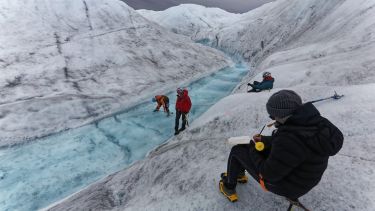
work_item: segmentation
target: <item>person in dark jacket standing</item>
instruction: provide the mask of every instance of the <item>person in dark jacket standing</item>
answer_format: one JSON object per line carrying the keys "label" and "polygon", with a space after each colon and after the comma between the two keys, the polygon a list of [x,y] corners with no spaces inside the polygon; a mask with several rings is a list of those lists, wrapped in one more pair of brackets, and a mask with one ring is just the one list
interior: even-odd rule
{"label": "person in dark jacket standing", "polygon": [[[192,104],[189,96],[188,95],[188,91],[189,90],[185,89],[178,88],[177,91],[176,110],[175,129],[175,135],[178,135],[181,131],[185,130],[187,121],[187,115],[189,112],[191,108]],[[182,125],[180,129],[179,128],[179,120],[182,115]]]}
{"label": "person in dark jacket standing", "polygon": [[243,181],[245,174],[245,170],[255,179],[259,182],[263,189],[288,198],[293,200],[297,199],[305,194],[318,184],[321,179],[323,174],[327,167],[329,156],[335,155],[341,148],[343,144],[343,135],[339,129],[328,120],[320,115],[320,113],[312,103],[308,103],[302,104],[302,100],[294,91],[286,90],[282,90],[273,94],[269,99],[266,105],[267,111],[272,119],[276,120],[275,125],[276,129],[271,136],[262,136],[258,134],[253,137],[254,142],[263,142],[265,146],[264,151],[257,151],[254,146],[253,142],[247,145],[238,145],[233,147],[229,156],[228,162],[227,171],[221,175],[220,190],[230,201],[237,201],[237,195],[235,189],[238,181]]}

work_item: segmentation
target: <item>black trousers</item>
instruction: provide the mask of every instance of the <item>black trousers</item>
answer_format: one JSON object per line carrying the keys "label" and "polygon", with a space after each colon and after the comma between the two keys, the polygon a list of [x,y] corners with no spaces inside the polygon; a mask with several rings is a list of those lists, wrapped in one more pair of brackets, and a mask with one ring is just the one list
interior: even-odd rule
{"label": "black trousers", "polygon": [[245,170],[257,181],[259,182],[259,173],[250,156],[250,147],[254,147],[254,144],[249,144],[245,145],[237,145],[232,148],[228,159],[227,174],[227,181],[224,182],[227,187],[232,189],[236,187],[237,183],[237,177],[245,173],[244,172]]}
{"label": "black trousers", "polygon": [[[232,148],[228,159],[227,174],[227,179],[228,180],[224,181],[226,187],[232,189],[236,187],[237,183],[237,179],[239,175],[244,174],[245,169],[259,184],[260,181],[259,170],[257,169],[250,156],[250,153],[258,153],[253,151],[250,151],[250,147],[254,147],[254,143],[245,145],[237,145]],[[284,187],[275,184],[271,184],[266,182],[265,183],[267,190],[278,195],[286,197],[293,200],[297,199],[304,194],[295,194],[287,193]],[[266,158],[270,155],[270,150],[261,151],[261,155]]]}
{"label": "black trousers", "polygon": [[168,114],[170,113],[169,108],[169,98],[167,97],[165,97],[165,103],[164,101],[165,105],[165,108]]}
{"label": "black trousers", "polygon": [[187,113],[179,112],[181,111],[176,110],[175,126],[175,131],[178,131],[179,129],[179,120],[182,115],[182,124],[181,129],[185,129],[187,121]]}
{"label": "black trousers", "polygon": [[247,91],[249,92],[259,92],[263,90],[258,89],[257,86],[258,84],[259,86],[260,82],[256,81],[255,80],[253,84],[250,84],[248,85],[252,87],[252,90]]}

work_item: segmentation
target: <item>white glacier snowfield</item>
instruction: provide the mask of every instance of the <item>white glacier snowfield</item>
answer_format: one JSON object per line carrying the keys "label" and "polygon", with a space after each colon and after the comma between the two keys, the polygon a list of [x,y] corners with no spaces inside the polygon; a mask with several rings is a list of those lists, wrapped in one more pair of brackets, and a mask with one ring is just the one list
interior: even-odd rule
{"label": "white glacier snowfield", "polygon": [[[151,21],[144,20],[137,12],[115,0],[103,5],[98,1],[76,1],[70,0],[52,4],[45,1],[32,1],[22,6],[31,11],[41,10],[50,11],[59,10],[67,18],[48,26],[48,33],[40,22],[30,31],[29,26],[34,26],[32,19],[39,12],[31,12],[30,19],[17,19],[16,14],[23,14],[8,2],[1,4],[1,14],[15,14],[12,20],[18,27],[12,27],[9,23],[1,36],[0,61],[12,61],[10,65],[4,62],[0,78],[1,94],[7,101],[0,105],[2,116],[0,123],[2,133],[11,136],[27,134],[35,136],[64,128],[54,122],[63,122],[64,126],[73,127],[84,124],[86,120],[70,120],[69,115],[82,114],[78,108],[91,115],[86,106],[95,101],[95,115],[103,116],[146,99],[161,90],[170,90],[178,84],[191,81],[232,63],[223,55],[214,50],[194,44],[190,41],[202,42],[227,53],[238,60],[245,60],[252,70],[235,89],[231,95],[221,100],[191,124],[187,131],[150,152],[147,157],[118,172],[113,173],[65,199],[48,206],[48,210],[287,210],[288,203],[282,198],[273,194],[264,192],[256,182],[251,180],[247,185],[238,185],[239,202],[231,203],[218,192],[219,173],[225,171],[230,147],[226,143],[226,139],[232,136],[251,135],[258,132],[263,125],[269,121],[265,106],[268,98],[279,89],[292,89],[301,95],[304,102],[332,95],[335,91],[345,95],[342,99],[315,103],[321,113],[339,127],[345,136],[343,149],[332,159],[319,185],[300,199],[310,210],[375,210],[375,116],[375,0],[278,0],[244,14],[238,15],[194,5],[184,5],[159,12],[143,11],[138,12]],[[134,27],[145,24],[151,28],[138,35],[122,34],[121,43],[113,42],[114,37],[107,37],[94,41],[85,38],[61,48],[61,52],[69,58],[74,54],[76,58],[66,63],[57,46],[54,31],[76,33],[69,25],[77,13],[82,15],[81,23],[72,25],[90,35],[90,31],[98,20],[102,20],[105,32],[113,24],[125,27],[129,24],[131,13]],[[60,93],[78,92],[75,79],[84,95],[95,96],[99,93],[120,98],[116,107],[110,100],[103,103],[110,108],[101,113],[101,98],[87,102],[82,98],[78,107],[74,107],[64,98],[74,101],[75,97],[61,98]],[[99,64],[114,65],[106,79],[106,72],[94,78],[103,78],[100,86],[73,78],[69,70],[67,79],[64,74],[64,67],[69,64],[70,69],[78,71],[77,75],[86,78],[94,68],[92,58]],[[247,94],[245,82],[252,80],[260,80],[262,71],[270,71],[276,79],[274,89],[266,92]],[[136,59],[141,55],[151,55],[143,49],[131,45],[137,37],[140,42],[146,40],[159,65],[169,65],[162,71],[153,64],[146,64],[150,57],[140,61]],[[175,60],[167,59],[154,48],[175,51],[178,45],[178,51],[191,53]],[[204,92],[192,96],[194,109],[201,109],[198,101],[211,96],[210,91],[221,88],[207,86]],[[124,88],[135,91],[122,98],[107,90]],[[36,108],[43,109],[42,101],[52,95],[58,101],[48,101],[47,113],[33,112]],[[128,45],[137,50],[134,59],[124,63],[118,54],[131,55]],[[86,16],[85,4],[100,12]],[[34,97],[36,91],[29,88],[31,81],[44,97]],[[130,62],[133,66],[145,65],[136,72],[125,67]],[[41,20],[62,20],[53,13]],[[30,121],[28,115],[40,115],[40,122]],[[51,113],[48,109],[56,109],[56,104],[68,109],[59,114],[60,108]],[[104,160],[98,163],[97,169],[108,168]],[[194,61],[200,74],[187,66]],[[37,54],[29,55],[29,49],[40,49]],[[49,39],[53,46],[44,48],[44,42]],[[129,82],[136,83],[142,82],[137,87],[127,86]],[[160,83],[160,79],[167,76],[172,79]],[[8,175],[0,173],[0,183]],[[183,77],[179,71],[181,65],[185,68]],[[118,77],[118,83],[112,84],[112,77]],[[111,60],[108,64],[104,58],[108,53]],[[117,121],[115,116],[102,121]],[[22,41],[24,47],[12,48]],[[0,151],[0,157],[6,155],[9,151]],[[76,181],[84,180],[87,175],[83,174]],[[118,76],[120,69],[125,72],[123,77]],[[156,31],[162,34],[158,37],[152,36]],[[97,43],[91,48],[87,47],[90,42]],[[72,131],[84,130],[89,125]],[[131,96],[135,96],[133,101],[127,100]],[[264,133],[270,133],[273,129],[267,129]],[[115,156],[103,153],[103,157]],[[46,151],[49,143],[44,141]],[[85,134],[92,136],[89,129]],[[135,77],[127,81],[129,75]],[[174,35],[173,32],[187,36]],[[49,66],[56,67],[46,71]],[[50,85],[47,81],[56,81]],[[16,151],[20,148],[8,148]],[[20,98],[22,103],[17,107]],[[36,142],[43,144],[43,140]]]}
{"label": "white glacier snowfield", "polygon": [[[275,89],[270,92],[251,94],[244,93],[247,85],[240,86],[231,96],[225,98],[211,108],[197,120],[193,124],[185,134],[172,139],[166,144],[151,152],[149,156],[128,168],[107,177],[50,208],[52,210],[103,209],[128,210],[286,210],[288,203],[282,198],[272,194],[263,192],[255,181],[238,186],[239,201],[233,204],[228,202],[218,191],[219,174],[226,169],[226,162],[230,149],[225,143],[228,137],[254,134],[269,120],[265,108],[265,103],[271,94],[281,89],[293,89],[307,101],[331,95],[335,90],[346,96],[338,101],[326,101],[315,104],[322,114],[328,118],[341,129],[345,136],[344,146],[337,156],[331,158],[326,172],[320,184],[300,200],[312,210],[375,210],[375,144],[373,140],[375,133],[375,57],[375,2],[371,0],[334,0],[330,1],[312,0],[279,0],[242,15],[233,15],[233,23],[227,20],[213,27],[206,27],[195,17],[210,11],[196,6],[199,11],[180,13],[187,19],[181,23],[172,21],[179,14],[172,9],[160,12],[142,11],[143,15],[173,31],[183,33],[193,40],[206,42],[229,53],[243,58],[254,67],[254,78],[244,78],[244,82],[261,78],[261,72],[270,71],[276,78]],[[183,5],[174,9],[177,11],[189,11]],[[193,24],[199,28],[186,34]],[[215,17],[215,13],[204,17]],[[265,49],[261,50],[261,40]]]}
{"label": "white glacier snowfield", "polygon": [[189,41],[187,37],[179,36],[146,19],[122,2],[117,0],[102,1],[98,0],[83,1],[69,0],[54,0],[50,1],[34,0],[5,0],[0,2],[0,74],[0,147],[25,142],[35,137],[39,137],[67,129],[76,127],[131,106],[162,91],[168,91],[182,83],[202,77],[232,64],[221,52]]}

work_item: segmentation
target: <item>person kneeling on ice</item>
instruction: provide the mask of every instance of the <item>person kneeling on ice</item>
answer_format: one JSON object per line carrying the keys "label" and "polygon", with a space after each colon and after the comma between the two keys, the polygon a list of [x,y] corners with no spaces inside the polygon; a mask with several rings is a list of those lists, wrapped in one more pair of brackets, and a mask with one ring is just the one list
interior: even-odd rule
{"label": "person kneeling on ice", "polygon": [[[221,174],[220,186],[220,190],[229,200],[233,202],[237,200],[236,188],[237,182],[242,183],[247,183],[247,178],[245,175],[245,170],[257,181],[258,181],[263,189],[285,197],[292,200],[296,200],[308,192],[319,183],[328,164],[328,157],[336,154],[341,148],[343,144],[343,135],[339,129],[328,120],[321,116],[319,112],[314,105],[310,102],[303,104],[301,98],[294,91],[286,90],[282,90],[273,94],[269,99],[266,105],[267,111],[271,119],[276,120],[275,126],[278,130],[273,131],[272,136],[263,136],[258,134],[253,137],[253,141],[249,144],[243,145],[237,145],[232,148],[228,159],[227,172]],[[260,142],[264,144],[264,151],[256,151],[254,142]]]}
{"label": "person kneeling on ice", "polygon": [[248,86],[250,86],[253,88],[247,92],[259,92],[264,90],[268,90],[273,88],[274,78],[272,77],[270,72],[264,72],[263,74],[263,78],[262,82],[254,81],[254,83],[253,84],[249,83],[248,82]]}
{"label": "person kneeling on ice", "polygon": [[170,114],[169,107],[169,98],[167,96],[163,95],[159,95],[155,96],[152,100],[152,102],[157,102],[157,106],[154,111],[155,112],[159,111],[160,107],[163,106],[164,112],[167,112],[167,116],[171,115]]}
{"label": "person kneeling on ice", "polygon": [[[190,98],[188,95],[188,91],[189,90],[185,89],[178,88],[177,91],[176,110],[175,128],[175,132],[174,135],[178,135],[181,131],[185,130],[187,122],[187,116],[192,106]],[[179,128],[179,120],[182,115],[182,125],[180,129]]]}

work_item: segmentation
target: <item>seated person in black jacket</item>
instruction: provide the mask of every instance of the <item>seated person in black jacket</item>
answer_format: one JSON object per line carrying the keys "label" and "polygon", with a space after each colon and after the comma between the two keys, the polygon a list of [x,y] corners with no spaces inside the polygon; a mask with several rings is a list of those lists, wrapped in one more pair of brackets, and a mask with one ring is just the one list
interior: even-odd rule
{"label": "seated person in black jacket", "polygon": [[288,198],[295,200],[307,193],[315,186],[319,183],[328,164],[328,157],[334,155],[341,149],[343,142],[343,135],[339,129],[328,120],[321,116],[319,112],[312,103],[302,104],[302,100],[295,92],[288,90],[282,90],[272,95],[268,101],[266,107],[271,118],[276,120],[275,127],[278,129],[273,132],[272,136],[267,136],[255,135],[253,138],[255,142],[260,141],[264,143],[265,149],[260,152],[256,150],[253,143],[246,145],[238,145],[233,147],[229,156],[228,161],[227,171],[221,175],[220,187],[220,191],[232,202],[237,200],[236,188],[237,182],[243,183],[248,181],[245,175],[245,170],[255,179],[259,182],[263,189]]}

